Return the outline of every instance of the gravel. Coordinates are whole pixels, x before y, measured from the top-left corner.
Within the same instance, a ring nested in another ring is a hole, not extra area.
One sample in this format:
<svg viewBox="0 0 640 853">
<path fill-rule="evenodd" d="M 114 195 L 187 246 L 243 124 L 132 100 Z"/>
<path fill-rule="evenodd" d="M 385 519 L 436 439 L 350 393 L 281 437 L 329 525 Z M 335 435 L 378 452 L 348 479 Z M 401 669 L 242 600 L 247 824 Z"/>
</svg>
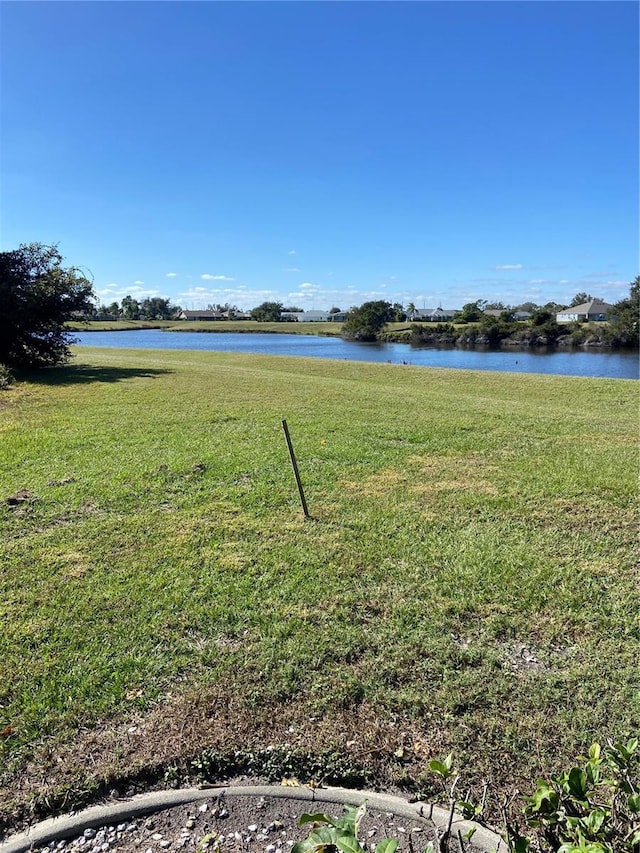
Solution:
<svg viewBox="0 0 640 853">
<path fill-rule="evenodd" d="M 165 850 L 204 853 L 289 853 L 294 843 L 309 834 L 309 826 L 298 827 L 298 818 L 305 812 L 320 810 L 339 818 L 343 806 L 267 797 L 256 799 L 221 795 L 205 801 L 166 809 L 151 816 L 122 822 L 115 825 L 87 829 L 79 836 L 52 842 L 45 847 L 35 848 L 36 853 L 116 853 L 160 853 Z M 392 813 L 369 810 L 361 822 L 359 836 L 364 847 L 372 851 L 377 843 L 386 837 L 397 838 L 399 853 L 421 853 L 434 838 L 428 823 L 417 818 L 413 821 L 395 817 Z"/>
</svg>

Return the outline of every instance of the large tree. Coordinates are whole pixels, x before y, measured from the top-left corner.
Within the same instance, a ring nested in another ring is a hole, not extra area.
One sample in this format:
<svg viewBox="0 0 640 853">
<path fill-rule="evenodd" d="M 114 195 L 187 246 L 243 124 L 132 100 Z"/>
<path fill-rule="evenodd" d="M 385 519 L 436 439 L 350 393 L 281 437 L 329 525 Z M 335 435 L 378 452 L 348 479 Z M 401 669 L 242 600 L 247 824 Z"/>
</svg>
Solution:
<svg viewBox="0 0 640 853">
<path fill-rule="evenodd" d="M 56 246 L 48 246 L 38 243 L 20 245 L 18 249 L 0 252 L 0 364 L 17 367 L 32 367 L 58 364 L 68 360 L 70 339 L 64 324 L 77 312 L 92 312 L 94 308 L 92 284 L 79 269 L 62 267 L 63 258 Z"/>
<path fill-rule="evenodd" d="M 594 298 L 592 295 L 586 292 L 578 292 L 573 298 L 570 303 L 569 307 L 573 307 L 587 303 L 593 300 Z"/>
<path fill-rule="evenodd" d="M 277 322 L 281 320 L 281 316 L 283 309 L 282 303 L 278 302 L 271 302 L 267 301 L 262 303 L 250 311 L 251 315 L 254 320 L 261 322 Z"/>
<path fill-rule="evenodd" d="M 485 300 L 480 299 L 473 302 L 471 302 L 464 305 L 460 314 L 456 316 L 455 321 L 462 323 L 468 323 L 477 322 L 482 318 L 484 307 L 486 303 Z"/>
<path fill-rule="evenodd" d="M 347 314 L 342 330 L 343 336 L 349 339 L 364 341 L 375 341 L 379 332 L 387 322 L 391 322 L 394 318 L 394 311 L 392 305 L 386 301 L 379 300 L 364 303 L 360 306 L 352 308 Z"/>
<path fill-rule="evenodd" d="M 141 318 L 147 320 L 172 319 L 178 311 L 172 306 L 169 299 L 158 297 L 146 298 L 139 304 L 139 313 Z"/>
<path fill-rule="evenodd" d="M 612 330 L 621 346 L 637 348 L 640 344 L 640 276 L 636 276 L 635 280 L 630 285 L 630 293 L 628 298 L 621 300 L 615 304 L 613 312 Z"/>
</svg>

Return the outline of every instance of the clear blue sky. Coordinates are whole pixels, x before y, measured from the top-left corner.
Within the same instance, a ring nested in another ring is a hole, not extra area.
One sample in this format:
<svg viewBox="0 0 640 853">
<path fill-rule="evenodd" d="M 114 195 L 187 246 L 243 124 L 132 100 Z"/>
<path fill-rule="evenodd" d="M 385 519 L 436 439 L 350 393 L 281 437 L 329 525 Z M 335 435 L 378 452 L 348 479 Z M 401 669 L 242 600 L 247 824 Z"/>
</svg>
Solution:
<svg viewBox="0 0 640 853">
<path fill-rule="evenodd" d="M 628 284 L 638 273 L 638 4 L 634 2 L 492 2 L 2 2 L 1 7 L 2 249 L 33 241 L 58 244 L 68 264 L 90 268 L 101 302 L 159 294 L 187 308 L 229 301 L 247 309 L 271 298 L 308 309 L 348 308 L 371 298 L 449 308 L 480 298 L 508 303 L 567 301 L 583 289 L 612 303 L 628 294 Z"/>
</svg>

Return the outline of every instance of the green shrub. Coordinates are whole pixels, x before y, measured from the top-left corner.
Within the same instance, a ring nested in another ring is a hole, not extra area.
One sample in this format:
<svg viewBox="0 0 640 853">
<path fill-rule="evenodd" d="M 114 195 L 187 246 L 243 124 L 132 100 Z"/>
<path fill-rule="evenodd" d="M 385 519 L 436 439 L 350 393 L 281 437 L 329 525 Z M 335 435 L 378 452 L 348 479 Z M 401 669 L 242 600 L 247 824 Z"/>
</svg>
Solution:
<svg viewBox="0 0 640 853">
<path fill-rule="evenodd" d="M 579 765 L 548 780 L 540 779 L 532 796 L 526 798 L 523 813 L 524 825 L 508 817 L 503 803 L 504 835 L 508 850 L 514 853 L 640 853 L 640 755 L 638 751 L 638 738 L 622 743 L 609 743 L 603 750 L 597 742 L 590 747 L 588 756 L 579 759 Z M 429 767 L 440 779 L 451 802 L 455 801 L 454 792 L 460 777 L 453 768 L 453 760 L 451 754 L 443 761 L 433 760 Z M 487 793 L 486 786 L 479 804 L 469 794 L 456 802 L 465 818 L 483 823 Z"/>
</svg>

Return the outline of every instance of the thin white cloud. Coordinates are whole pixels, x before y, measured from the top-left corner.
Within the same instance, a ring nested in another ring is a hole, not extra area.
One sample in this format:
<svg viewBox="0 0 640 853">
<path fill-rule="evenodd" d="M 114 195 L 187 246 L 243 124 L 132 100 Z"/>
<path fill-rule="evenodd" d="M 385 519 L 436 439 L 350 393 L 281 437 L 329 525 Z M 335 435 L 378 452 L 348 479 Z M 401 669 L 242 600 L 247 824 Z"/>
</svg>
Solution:
<svg viewBox="0 0 640 853">
<path fill-rule="evenodd" d="M 191 308 L 203 308 L 210 304 L 222 302 L 228 302 L 238 305 L 241 309 L 248 310 L 267 300 L 280 299 L 282 295 L 272 290 L 247 288 L 245 284 L 232 287 L 218 287 L 192 286 L 176 294 L 176 300 L 182 307 Z"/>
<path fill-rule="evenodd" d="M 541 284 L 545 283 L 546 280 L 542 279 L 534 279 L 527 282 L 530 284 Z"/>
<path fill-rule="evenodd" d="M 135 286 L 136 285 L 144 285 L 144 281 L 138 280 L 137 280 L 133 282 Z"/>
<path fill-rule="evenodd" d="M 202 274 L 201 277 L 202 280 L 213 280 L 230 281 L 234 281 L 234 278 L 223 275 Z"/>
<path fill-rule="evenodd" d="M 108 296 L 112 302 L 115 298 L 117 302 L 127 295 L 137 299 L 149 298 L 154 297 L 169 298 L 167 294 L 162 292 L 156 288 L 146 288 L 139 285 L 127 286 L 123 287 L 114 283 L 110 283 L 104 287 L 96 289 L 96 295 L 104 300 Z"/>
<path fill-rule="evenodd" d="M 519 270 L 523 269 L 523 264 L 502 264 L 501 265 L 497 265 L 492 268 L 498 270 Z"/>
<path fill-rule="evenodd" d="M 304 282 L 299 285 L 299 289 L 302 290 L 319 290 L 320 288 L 312 283 L 308 282 Z"/>
<path fill-rule="evenodd" d="M 290 255 L 296 255 L 296 250 L 292 250 L 288 251 L 289 256 Z"/>
<path fill-rule="evenodd" d="M 176 277 L 177 275 L 178 274 L 174 272 L 170 272 L 166 274 L 166 277 Z"/>
</svg>

